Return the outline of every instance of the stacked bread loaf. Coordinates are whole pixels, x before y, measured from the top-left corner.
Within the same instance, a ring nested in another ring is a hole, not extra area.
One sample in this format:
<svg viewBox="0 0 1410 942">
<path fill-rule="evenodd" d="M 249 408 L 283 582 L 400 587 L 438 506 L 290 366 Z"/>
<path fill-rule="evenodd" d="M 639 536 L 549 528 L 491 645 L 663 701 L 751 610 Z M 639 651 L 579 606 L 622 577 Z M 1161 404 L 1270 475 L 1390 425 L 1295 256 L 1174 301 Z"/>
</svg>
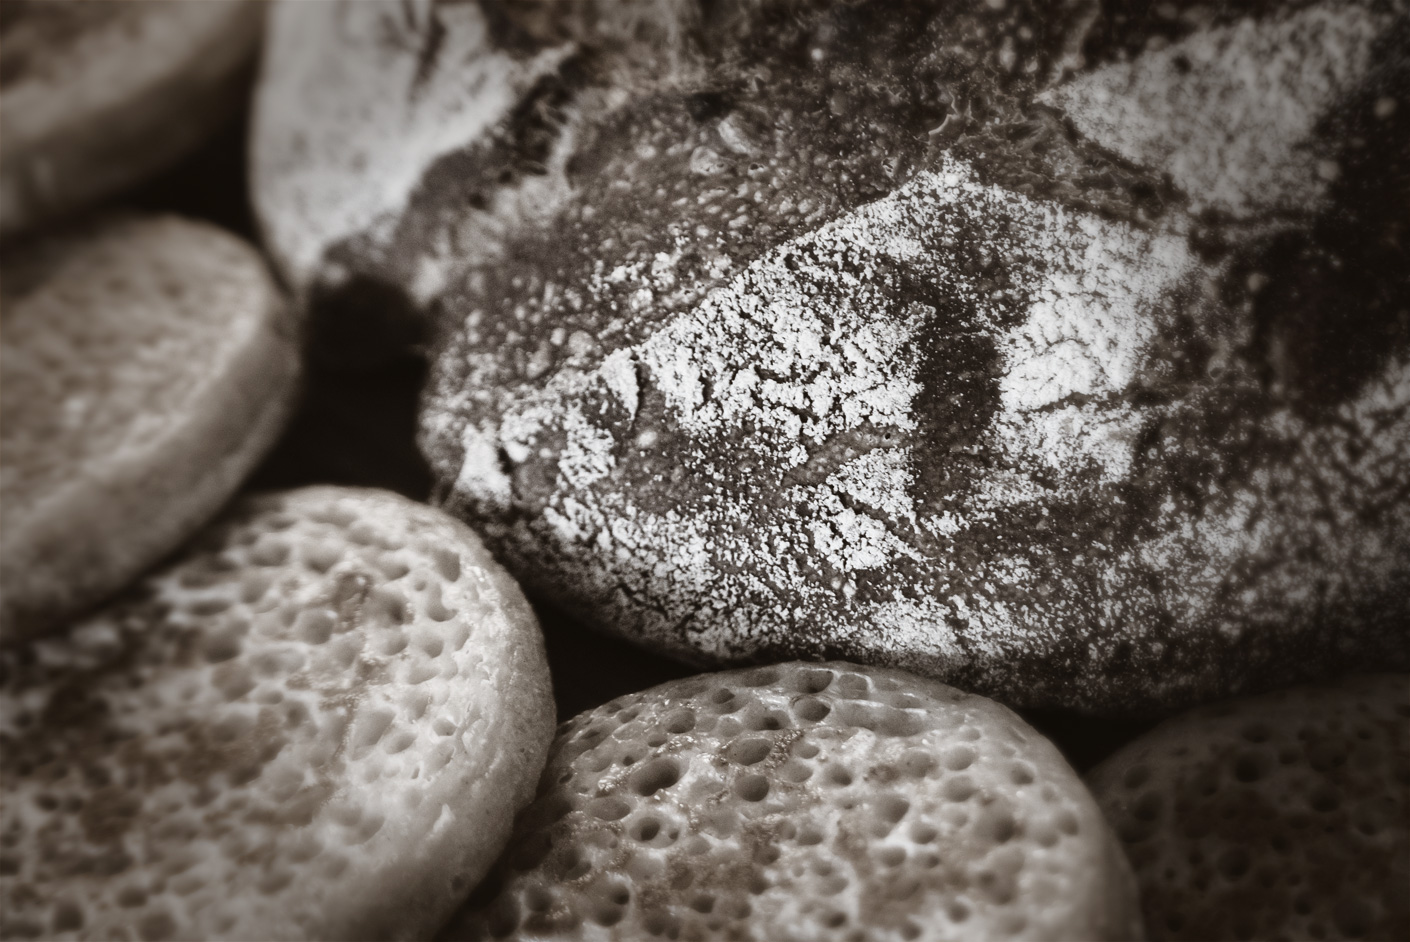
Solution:
<svg viewBox="0 0 1410 942">
<path fill-rule="evenodd" d="M 1025 0 L 454 0 L 13 0 L 0 9 L 0 781 L 0 939 L 528 939 L 1399 938 L 1409 933 L 1410 789 L 1410 248 L 1410 12 L 1400 0 L 1122 4 Z"/>
</svg>

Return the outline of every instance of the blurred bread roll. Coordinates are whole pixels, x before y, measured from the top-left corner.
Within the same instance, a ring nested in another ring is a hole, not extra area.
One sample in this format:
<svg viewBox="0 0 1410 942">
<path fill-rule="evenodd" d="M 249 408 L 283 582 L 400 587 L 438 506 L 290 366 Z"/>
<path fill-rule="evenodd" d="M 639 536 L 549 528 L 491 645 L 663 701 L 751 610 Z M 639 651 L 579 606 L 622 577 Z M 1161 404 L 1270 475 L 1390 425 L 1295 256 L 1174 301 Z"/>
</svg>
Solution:
<svg viewBox="0 0 1410 942">
<path fill-rule="evenodd" d="M 120 588 L 176 547 L 220 508 L 275 439 L 294 402 L 299 348 L 284 302 L 261 257 L 245 241 L 207 224 L 171 217 L 104 219 L 16 249 L 0 259 L 4 342 L 0 349 L 0 391 L 4 420 L 0 427 L 0 496 L 6 520 L 0 539 L 0 638 L 10 641 L 43 631 Z"/>
<path fill-rule="evenodd" d="M 0 18 L 0 184 L 0 235 L 8 235 L 107 196 L 164 168 L 192 149 L 237 111 L 261 33 L 265 3 L 254 0 L 6 0 Z"/>
<path fill-rule="evenodd" d="M 1176 717 L 1122 748 L 1087 776 L 1094 795 L 1120 836 L 1139 882 L 1149 937 L 1164 940 L 1239 939 L 1404 939 L 1410 931 L 1410 737 L 1410 676 L 1403 674 L 1351 675 L 1339 680 L 1210 705 Z"/>
</svg>

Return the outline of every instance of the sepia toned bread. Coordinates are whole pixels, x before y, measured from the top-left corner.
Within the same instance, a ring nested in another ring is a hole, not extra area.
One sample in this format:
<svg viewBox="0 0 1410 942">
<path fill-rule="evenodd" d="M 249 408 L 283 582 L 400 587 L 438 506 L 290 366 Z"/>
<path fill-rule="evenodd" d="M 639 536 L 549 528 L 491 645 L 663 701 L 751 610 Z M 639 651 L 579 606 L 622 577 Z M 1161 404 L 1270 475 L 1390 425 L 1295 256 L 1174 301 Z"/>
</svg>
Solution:
<svg viewBox="0 0 1410 942">
<path fill-rule="evenodd" d="M 165 168 L 191 150 L 234 114 L 248 85 L 249 66 L 258 47 L 266 4 L 257 0 L 6 0 L 0 18 L 0 181 L 0 235 L 8 235 L 90 204 Z"/>
<path fill-rule="evenodd" d="M 1136 939 L 1143 937 L 1130 871 L 1090 795 L 1054 746 L 1002 705 L 902 672 L 834 662 L 786 664 L 679 679 L 588 711 L 560 727 L 535 803 L 521 816 L 506 854 L 469 906 L 441 933 L 441 939 L 737 939 L 741 940 Z"/>
<path fill-rule="evenodd" d="M 465 526 L 439 512 L 384 491 L 316 487 L 246 499 L 172 564 L 64 632 L 0 654 L 0 782 L 0 937 L 59 939 L 415 939 L 427 937 L 476 883 L 504 845 L 515 812 L 530 799 L 553 732 L 554 710 L 543 644 L 535 618 L 519 590 Z"/>
<path fill-rule="evenodd" d="M 1091 3 L 1051 9 L 977 2 L 735 6 L 735 21 L 701 21 L 690 64 L 609 87 L 564 70 L 548 118 L 507 118 L 498 140 L 547 136 L 539 163 L 513 162 L 509 144 L 467 149 L 456 166 L 507 160 L 528 181 L 541 165 L 567 196 L 531 218 L 496 209 L 520 178 L 482 187 L 493 222 L 464 225 L 497 235 L 498 253 L 438 294 L 441 334 L 420 428 L 442 504 L 474 522 L 531 592 L 608 630 L 700 664 L 821 656 L 897 665 L 1022 705 L 1149 713 L 1341 670 L 1410 666 L 1402 632 L 1410 601 L 1410 344 L 1403 203 L 1410 63 L 1407 19 L 1376 3 L 1330 0 L 1279 7 L 1158 5 L 1142 16 Z M 427 172 L 408 213 L 432 227 L 469 197 L 471 183 Z M 408 265 L 445 244 L 428 237 L 391 250 Z"/>
<path fill-rule="evenodd" d="M 1403 891 L 1410 882 L 1410 674 L 1361 675 L 1203 707 L 1170 720 L 1122 748 L 1087 776 L 1093 792 L 1121 839 L 1139 881 L 1148 932 L 1152 939 L 1400 939 L 1410 934 L 1410 900 Z"/>
<path fill-rule="evenodd" d="M 0 347 L 0 453 L 0 501 L 5 509 L 0 539 L 0 637 L 10 643 L 53 627 L 121 587 L 175 548 L 221 507 L 273 442 L 294 403 L 299 356 L 297 337 L 282 297 L 255 248 L 211 225 L 163 215 L 97 220 L 7 252 L 0 262 L 3 343 Z"/>
<path fill-rule="evenodd" d="M 700 665 L 829 656 L 899 666 L 1024 705 L 1151 713 L 1338 670 L 1410 665 L 1401 634 L 1410 598 L 1410 339 L 1405 298 L 1404 160 L 1410 141 L 1410 24 L 1392 5 L 1366 0 L 1125 5 L 973 0 L 841 3 L 564 5 L 485 2 L 449 6 L 306 5 L 277 15 L 255 132 L 256 198 L 276 255 L 302 285 L 315 321 L 417 344 L 433 311 L 435 360 L 420 422 L 440 504 L 472 522 L 531 593 L 601 629 Z"/>
</svg>

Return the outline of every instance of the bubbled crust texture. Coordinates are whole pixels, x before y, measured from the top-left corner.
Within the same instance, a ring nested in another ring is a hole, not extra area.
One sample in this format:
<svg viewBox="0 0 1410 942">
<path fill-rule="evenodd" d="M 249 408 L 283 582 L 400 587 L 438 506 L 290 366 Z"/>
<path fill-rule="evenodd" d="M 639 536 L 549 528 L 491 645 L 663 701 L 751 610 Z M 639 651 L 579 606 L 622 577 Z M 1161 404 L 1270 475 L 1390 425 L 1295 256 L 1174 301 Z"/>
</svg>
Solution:
<svg viewBox="0 0 1410 942">
<path fill-rule="evenodd" d="M 541 636 L 523 596 L 461 523 L 389 493 L 315 487 L 247 501 L 178 562 L 67 633 L 4 656 L 0 716 L 4 803 L 0 827 L 0 937 L 88 939 L 411 939 L 429 934 L 485 872 L 507 838 L 512 816 L 529 798 L 552 736 L 553 706 Z"/>
<path fill-rule="evenodd" d="M 1157 710 L 1358 665 L 1408 665 L 1401 629 L 1409 612 L 1410 339 L 1405 331 L 1404 215 L 1394 210 L 1406 140 L 1407 16 L 1394 2 L 1163 4 L 1128 22 L 1112 5 L 957 2 L 737 6 L 735 18 L 700 26 L 689 67 L 596 93 L 591 75 L 563 73 L 556 96 L 503 130 L 554 136 L 539 167 L 570 196 L 537 221 L 505 212 L 482 226 L 505 248 L 442 294 L 443 336 L 422 412 L 422 438 L 444 505 L 472 520 L 527 587 L 611 630 L 700 663 L 830 656 L 902 666 L 1025 705 Z M 466 195 L 431 173 L 409 216 L 428 219 Z M 497 206 L 490 183 L 476 205 Z"/>
<path fill-rule="evenodd" d="M 1404 939 L 1410 932 L 1410 780 L 1410 675 L 1352 675 L 1335 683 L 1299 688 L 1199 709 L 1166 723 L 1123 749 L 1088 775 L 1092 791 L 1119 835 L 1138 878 L 1148 932 L 1153 939 Z"/>
<path fill-rule="evenodd" d="M 506 856 L 441 938 L 706 939 L 809 940 L 1023 938 L 1135 939 L 1141 932 L 1129 870 L 1090 796 L 1054 747 L 1001 705 L 903 672 L 838 663 L 788 664 L 681 679 L 589 711 L 561 726 L 535 802 L 520 818 Z"/>
</svg>

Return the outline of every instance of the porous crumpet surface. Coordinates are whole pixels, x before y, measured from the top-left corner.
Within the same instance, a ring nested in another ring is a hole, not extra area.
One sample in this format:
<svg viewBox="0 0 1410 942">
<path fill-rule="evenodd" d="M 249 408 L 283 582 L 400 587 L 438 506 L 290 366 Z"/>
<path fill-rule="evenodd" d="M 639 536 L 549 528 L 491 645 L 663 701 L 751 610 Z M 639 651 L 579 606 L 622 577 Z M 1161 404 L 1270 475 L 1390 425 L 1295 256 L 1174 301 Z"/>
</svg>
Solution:
<svg viewBox="0 0 1410 942">
<path fill-rule="evenodd" d="M 1090 795 L 1054 747 L 999 703 L 895 670 L 797 662 L 677 680 L 586 712 L 561 727 L 535 804 L 522 815 L 506 855 L 442 938 L 853 940 L 857 939 L 1134 939 L 1142 933 L 1129 869 Z"/>
<path fill-rule="evenodd" d="M 62 939 L 411 939 L 428 935 L 480 878 L 507 839 L 513 812 L 528 800 L 552 735 L 553 705 L 541 635 L 526 601 L 467 528 L 430 508 L 382 492 L 323 487 L 252 499 L 172 566 L 67 633 L 4 655 L 0 716 L 4 801 L 0 822 L 0 937 Z"/>
<path fill-rule="evenodd" d="M 1149 932 L 1156 939 L 1403 939 L 1410 933 L 1410 726 L 1410 675 L 1354 675 L 1333 683 L 1295 688 L 1198 709 L 1168 722 L 1125 747 L 1088 775 L 1092 790 L 1123 841 L 1138 878 Z"/>
</svg>

